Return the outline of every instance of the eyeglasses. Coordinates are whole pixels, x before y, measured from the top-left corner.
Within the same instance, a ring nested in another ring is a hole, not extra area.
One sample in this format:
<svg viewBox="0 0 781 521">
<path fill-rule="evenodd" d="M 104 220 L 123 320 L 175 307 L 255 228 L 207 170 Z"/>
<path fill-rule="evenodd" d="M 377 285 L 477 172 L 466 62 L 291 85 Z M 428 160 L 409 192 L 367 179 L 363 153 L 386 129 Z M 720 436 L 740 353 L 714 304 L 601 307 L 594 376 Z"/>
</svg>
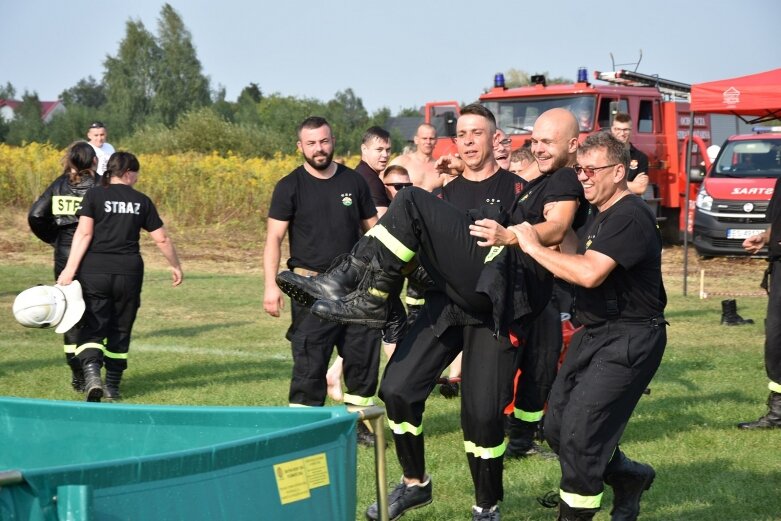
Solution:
<svg viewBox="0 0 781 521">
<path fill-rule="evenodd" d="M 615 133 L 627 133 L 631 132 L 631 128 L 620 128 L 612 127 L 612 131 Z"/>
<path fill-rule="evenodd" d="M 403 188 L 412 186 L 414 185 L 410 182 L 406 182 L 408 183 L 401 182 L 403 183 L 385 183 L 385 186 L 389 186 L 394 188 L 396 191 L 403 189 Z"/>
<path fill-rule="evenodd" d="M 512 140 L 509 138 L 505 138 L 499 142 L 501 145 L 508 146 L 512 144 Z"/>
<path fill-rule="evenodd" d="M 615 163 L 613 164 L 607 165 L 599 167 L 595 167 L 591 168 L 578 165 L 573 167 L 577 175 L 584 174 L 589 178 L 593 178 L 598 171 L 608 168 L 616 166 L 621 163 Z"/>
</svg>

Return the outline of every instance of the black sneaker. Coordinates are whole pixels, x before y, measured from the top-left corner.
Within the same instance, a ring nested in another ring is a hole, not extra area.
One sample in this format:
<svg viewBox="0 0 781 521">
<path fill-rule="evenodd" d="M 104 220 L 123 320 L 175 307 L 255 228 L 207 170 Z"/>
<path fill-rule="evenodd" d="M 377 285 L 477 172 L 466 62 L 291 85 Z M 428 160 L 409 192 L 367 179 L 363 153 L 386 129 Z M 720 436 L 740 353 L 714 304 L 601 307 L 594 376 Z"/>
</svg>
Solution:
<svg viewBox="0 0 781 521">
<path fill-rule="evenodd" d="M 498 505 L 494 505 L 493 507 L 489 508 L 483 508 L 476 506 L 472 506 L 472 521 L 500 521 L 500 515 Z"/>
<path fill-rule="evenodd" d="M 388 497 L 389 521 L 394 521 L 398 519 L 407 511 L 425 506 L 432 502 L 432 488 L 431 477 L 425 483 L 410 485 L 409 486 L 402 482 L 393 489 Z M 368 520 L 374 521 L 379 519 L 378 503 L 373 503 L 367 510 L 365 514 Z"/>
</svg>

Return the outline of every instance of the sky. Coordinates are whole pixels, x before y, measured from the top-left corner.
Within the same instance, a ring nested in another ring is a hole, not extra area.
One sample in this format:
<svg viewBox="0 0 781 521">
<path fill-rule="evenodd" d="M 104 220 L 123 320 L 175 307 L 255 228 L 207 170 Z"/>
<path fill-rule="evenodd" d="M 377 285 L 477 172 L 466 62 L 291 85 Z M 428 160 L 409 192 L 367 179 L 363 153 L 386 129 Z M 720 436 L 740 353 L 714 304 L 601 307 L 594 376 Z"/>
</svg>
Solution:
<svg viewBox="0 0 781 521">
<path fill-rule="evenodd" d="M 387 106 L 393 113 L 431 101 L 472 102 L 493 83 L 494 74 L 514 68 L 533 74 L 546 72 L 553 77 L 575 78 L 579 67 L 610 72 L 615 67 L 633 69 L 643 53 L 637 71 L 685 83 L 697 83 L 739 76 L 781 67 L 781 3 L 777 0 L 710 0 L 706 2 L 565 0 L 483 2 L 423 0 L 364 1 L 263 0 L 170 0 L 190 32 L 205 74 L 210 78 L 212 90 L 225 87 L 228 100 L 234 100 L 247 84 L 258 83 L 263 93 L 330 100 L 337 92 L 351 87 L 370 113 Z M 128 19 L 139 20 L 155 35 L 163 2 L 156 0 L 49 0 L 0 0 L 0 85 L 13 84 L 19 99 L 24 91 L 35 92 L 46 102 L 88 76 L 102 79 L 106 56 L 116 56 Z"/>
</svg>

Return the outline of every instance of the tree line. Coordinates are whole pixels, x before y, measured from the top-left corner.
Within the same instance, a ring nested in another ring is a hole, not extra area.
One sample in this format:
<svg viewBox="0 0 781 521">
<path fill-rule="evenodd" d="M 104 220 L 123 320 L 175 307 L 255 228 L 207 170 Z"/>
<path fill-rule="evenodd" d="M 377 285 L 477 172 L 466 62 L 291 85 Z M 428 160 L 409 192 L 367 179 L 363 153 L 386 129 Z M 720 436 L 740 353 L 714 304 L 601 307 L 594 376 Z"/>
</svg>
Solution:
<svg viewBox="0 0 781 521">
<path fill-rule="evenodd" d="M 37 93 L 24 91 L 13 120 L 5 121 L 0 115 L 0 141 L 12 145 L 38 142 L 63 147 L 84 136 L 90 123 L 97 120 L 105 123 L 109 131 L 109 141 L 140 153 L 177 153 L 189 151 L 250 156 L 270 157 L 279 152 L 286 153 L 294 152 L 293 136 L 298 123 L 311 114 L 323 115 L 332 125 L 337 138 L 335 152 L 341 156 L 357 152 L 363 130 L 373 125 L 386 126 L 391 114 L 387 107 L 369 114 L 360 98 L 349 88 L 338 92 L 329 101 L 272 94 L 264 95 L 258 83 L 249 83 L 234 101 L 227 100 L 224 87 L 211 88 L 210 79 L 204 74 L 189 32 L 180 16 L 168 3 L 161 8 L 156 35 L 149 31 L 140 20 L 127 20 L 124 36 L 115 55 L 109 55 L 104 62 L 103 77 L 99 80 L 89 76 L 61 93 L 60 97 L 66 109 L 46 124 L 42 121 L 40 100 Z M 0 88 L 0 98 L 15 99 L 16 91 L 10 82 Z M 403 109 L 398 115 L 423 117 L 417 108 Z M 509 83 L 517 83 L 522 72 L 511 68 Z M 398 152 L 404 144 L 400 135 L 394 135 L 394 151 Z"/>
</svg>

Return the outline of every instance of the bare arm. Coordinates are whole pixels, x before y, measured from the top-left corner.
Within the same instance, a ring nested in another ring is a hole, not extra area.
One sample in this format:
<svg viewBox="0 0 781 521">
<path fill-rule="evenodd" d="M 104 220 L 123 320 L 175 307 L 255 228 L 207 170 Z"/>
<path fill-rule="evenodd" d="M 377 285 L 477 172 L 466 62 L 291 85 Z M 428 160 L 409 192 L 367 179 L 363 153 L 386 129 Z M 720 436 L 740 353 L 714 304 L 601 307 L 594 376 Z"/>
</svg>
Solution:
<svg viewBox="0 0 781 521">
<path fill-rule="evenodd" d="M 183 274 L 178 256 L 172 240 L 168 235 L 164 227 L 161 227 L 149 233 L 156 245 L 168 262 L 172 270 L 172 279 L 174 287 L 180 285 L 183 280 Z"/>
<path fill-rule="evenodd" d="M 368 231 L 370 229 L 377 223 L 379 214 L 378 210 L 378 214 L 370 218 L 362 220 L 361 222 L 364 233 Z"/>
<path fill-rule="evenodd" d="M 627 181 L 627 188 L 633 193 L 637 195 L 643 196 L 645 192 L 649 182 L 649 176 L 644 172 L 642 173 L 638 173 L 633 181 Z"/>
<path fill-rule="evenodd" d="M 587 250 L 584 255 L 562 253 L 544 246 L 534 228 L 527 223 L 510 227 L 511 231 L 516 234 L 521 249 L 554 275 L 571 283 L 587 288 L 592 288 L 600 286 L 618 264 L 610 257 L 592 250 Z"/>
<path fill-rule="evenodd" d="M 281 254 L 281 244 L 289 225 L 289 221 L 279 221 L 268 217 L 267 226 L 267 235 L 264 250 L 263 262 L 264 270 L 264 299 L 263 303 L 265 312 L 274 317 L 280 317 L 280 310 L 284 308 L 284 300 L 281 291 L 277 285 L 275 279 L 279 269 Z"/>
<path fill-rule="evenodd" d="M 81 262 L 92 240 L 94 229 L 94 219 L 90 217 L 81 216 L 76 231 L 75 231 L 67 264 L 58 277 L 57 283 L 61 285 L 69 285 L 73 280 Z"/>
<path fill-rule="evenodd" d="M 538 235 L 542 244 L 546 246 L 554 246 L 559 244 L 564 241 L 565 237 L 572 226 L 577 209 L 579 204 L 577 200 L 565 200 L 546 203 L 543 210 L 544 221 L 534 225 L 534 228 Z"/>
<path fill-rule="evenodd" d="M 377 211 L 377 215 L 376 218 L 378 219 L 382 217 L 387 211 L 388 207 L 382 206 L 376 206 Z"/>
</svg>

